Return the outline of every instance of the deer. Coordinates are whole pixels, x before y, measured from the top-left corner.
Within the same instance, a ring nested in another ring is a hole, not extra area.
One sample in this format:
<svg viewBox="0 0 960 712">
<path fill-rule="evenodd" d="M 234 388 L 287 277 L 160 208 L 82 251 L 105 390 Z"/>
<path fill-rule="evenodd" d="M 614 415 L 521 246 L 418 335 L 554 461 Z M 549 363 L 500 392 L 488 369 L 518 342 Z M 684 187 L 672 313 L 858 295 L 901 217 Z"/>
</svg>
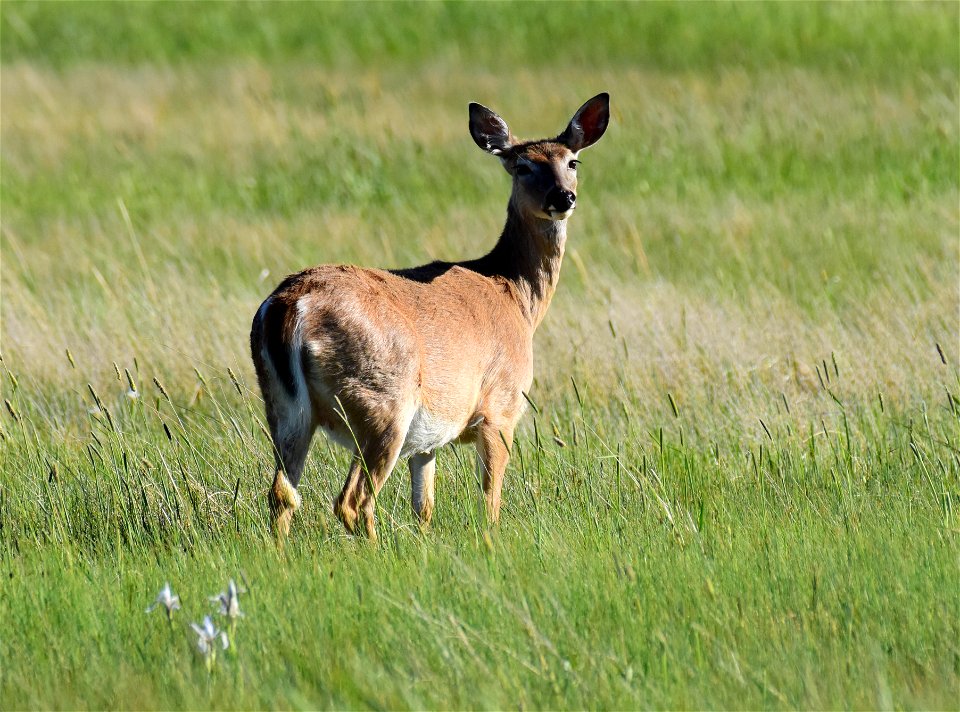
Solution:
<svg viewBox="0 0 960 712">
<path fill-rule="evenodd" d="M 601 93 L 580 106 L 561 134 L 553 138 L 527 141 L 516 139 L 501 116 L 479 103 L 469 103 L 469 131 L 476 145 L 499 159 L 512 181 L 505 225 L 493 249 L 479 258 L 460 262 L 436 261 L 413 268 L 384 270 L 347 265 L 320 265 L 286 277 L 258 309 L 251 325 L 251 352 L 274 447 L 275 471 L 268 498 L 272 529 L 281 540 L 289 535 L 292 518 L 302 501 L 298 489 L 312 437 L 317 429 L 353 454 L 346 480 L 333 505 L 334 513 L 350 534 L 361 534 L 360 519 L 368 539 L 376 540 L 376 497 L 401 458 L 409 462 L 412 510 L 422 527 L 429 525 L 434 508 L 437 449 L 451 442 L 475 443 L 487 518 L 492 525 L 499 521 L 504 476 L 512 448 L 514 431 L 524 411 L 533 378 L 533 338 L 557 289 L 567 236 L 567 223 L 577 207 L 578 154 L 601 139 L 609 122 L 609 94 Z"/>
</svg>

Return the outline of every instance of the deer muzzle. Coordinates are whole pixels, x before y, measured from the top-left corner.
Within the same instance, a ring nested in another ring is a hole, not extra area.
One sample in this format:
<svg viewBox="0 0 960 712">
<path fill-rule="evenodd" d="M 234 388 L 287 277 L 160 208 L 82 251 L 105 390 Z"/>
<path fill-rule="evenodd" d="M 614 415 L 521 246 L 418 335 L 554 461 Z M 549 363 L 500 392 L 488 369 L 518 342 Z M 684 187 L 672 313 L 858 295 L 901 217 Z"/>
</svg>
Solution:
<svg viewBox="0 0 960 712">
<path fill-rule="evenodd" d="M 576 201 L 576 197 L 573 192 L 557 187 L 550 190 L 545 198 L 544 205 L 544 212 L 555 219 L 561 219 L 567 216 L 575 207 Z"/>
</svg>

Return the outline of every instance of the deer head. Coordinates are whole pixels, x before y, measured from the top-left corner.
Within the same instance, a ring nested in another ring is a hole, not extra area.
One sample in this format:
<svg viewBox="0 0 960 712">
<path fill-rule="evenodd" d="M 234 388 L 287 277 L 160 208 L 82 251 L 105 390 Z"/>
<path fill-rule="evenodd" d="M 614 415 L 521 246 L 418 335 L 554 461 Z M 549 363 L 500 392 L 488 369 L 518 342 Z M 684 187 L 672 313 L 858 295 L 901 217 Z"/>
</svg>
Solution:
<svg viewBox="0 0 960 712">
<path fill-rule="evenodd" d="M 606 130 L 609 119 L 609 94 L 601 93 L 586 102 L 575 114 L 564 131 L 554 138 L 531 141 L 520 141 L 514 137 L 505 121 L 493 111 L 477 103 L 471 103 L 469 108 L 471 136 L 480 148 L 498 157 L 507 171 L 513 178 L 511 204 L 522 216 L 551 221 L 566 220 L 576 209 L 577 171 L 579 153 L 599 140 Z"/>
</svg>

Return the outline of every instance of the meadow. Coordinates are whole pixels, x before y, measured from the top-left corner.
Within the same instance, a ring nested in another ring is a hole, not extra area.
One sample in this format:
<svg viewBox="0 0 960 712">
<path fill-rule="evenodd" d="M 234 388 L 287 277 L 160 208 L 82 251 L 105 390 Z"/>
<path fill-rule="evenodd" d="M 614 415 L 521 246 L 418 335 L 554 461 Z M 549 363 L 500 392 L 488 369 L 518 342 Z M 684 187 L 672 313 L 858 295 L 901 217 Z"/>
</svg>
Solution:
<svg viewBox="0 0 960 712">
<path fill-rule="evenodd" d="M 759 708 L 956 709 L 960 700 L 960 13 L 957 3 L 819 4 L 321 4 L 37 3 L 6 0 L 0 9 L 0 709 L 97 708 Z M 498 111 L 521 137 L 555 134 L 585 98 L 611 93 L 614 118 L 605 138 L 582 156 L 579 198 L 558 293 L 536 339 L 536 378 L 506 476 L 502 521 L 486 524 L 472 450 L 449 446 L 438 457 L 437 506 L 430 530 L 420 531 L 410 510 L 408 472 L 400 465 L 378 499 L 379 543 L 347 537 L 330 510 L 348 467 L 345 454 L 318 438 L 311 453 L 290 541 L 279 549 L 270 535 L 266 502 L 273 461 L 246 341 L 254 310 L 285 274 L 322 261 L 393 267 L 478 256 L 492 246 L 502 225 L 510 183 L 496 160 L 480 152 L 467 134 L 467 102 L 476 100 Z M 209 600 L 233 577 L 243 590 L 229 649 L 204 666 L 189 625 L 217 612 Z M 146 609 L 167 580 L 182 603 L 171 619 Z"/>
</svg>

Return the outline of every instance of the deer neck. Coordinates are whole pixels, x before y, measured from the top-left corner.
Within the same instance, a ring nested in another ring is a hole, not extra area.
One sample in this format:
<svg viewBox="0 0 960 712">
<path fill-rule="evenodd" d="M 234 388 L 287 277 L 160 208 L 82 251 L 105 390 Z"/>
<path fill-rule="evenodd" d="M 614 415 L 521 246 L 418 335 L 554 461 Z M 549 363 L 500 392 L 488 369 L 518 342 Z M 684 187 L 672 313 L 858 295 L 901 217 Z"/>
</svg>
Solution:
<svg viewBox="0 0 960 712">
<path fill-rule="evenodd" d="M 511 200 L 508 205 L 507 218 L 503 231 L 496 246 L 483 260 L 489 269 L 485 270 L 506 277 L 514 284 L 520 308 L 535 330 L 542 321 L 555 291 L 559 278 L 566 240 L 566 220 L 554 221 L 538 218 L 523 211 Z"/>
</svg>

